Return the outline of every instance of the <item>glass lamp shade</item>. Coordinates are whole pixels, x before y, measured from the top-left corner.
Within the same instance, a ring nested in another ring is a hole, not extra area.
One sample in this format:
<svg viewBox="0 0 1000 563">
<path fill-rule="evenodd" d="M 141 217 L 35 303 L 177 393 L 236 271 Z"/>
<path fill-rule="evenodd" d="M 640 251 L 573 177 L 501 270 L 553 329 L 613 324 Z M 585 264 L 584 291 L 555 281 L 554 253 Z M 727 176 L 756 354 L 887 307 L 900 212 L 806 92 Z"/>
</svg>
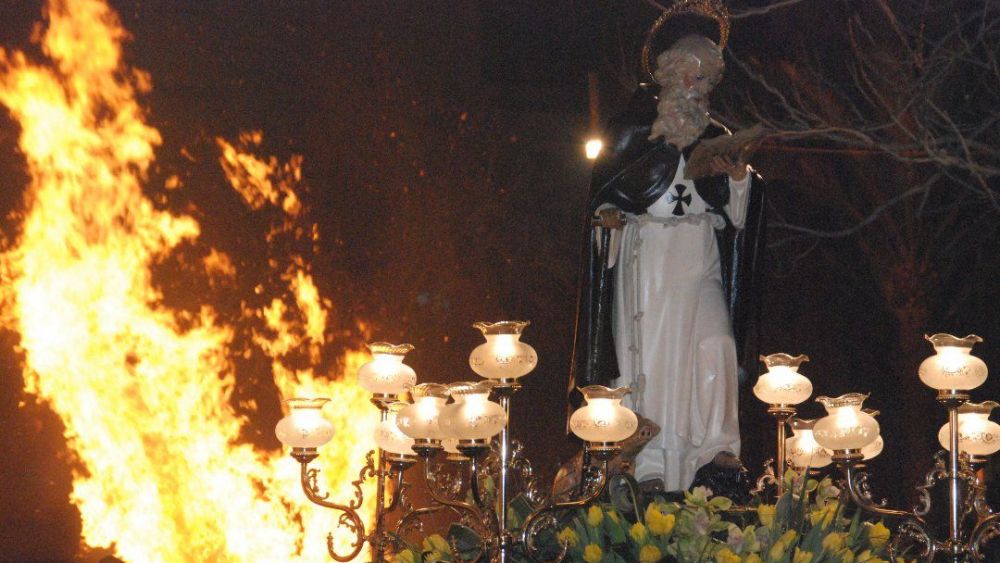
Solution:
<svg viewBox="0 0 1000 563">
<path fill-rule="evenodd" d="M 754 394 L 762 401 L 771 405 L 796 405 L 806 400 L 812 394 L 813 388 L 809 379 L 798 373 L 799 366 L 809 358 L 805 355 L 793 356 L 782 353 L 777 353 L 760 357 L 767 367 L 769 371 L 761 375 L 753 389 Z"/>
<path fill-rule="evenodd" d="M 284 445 L 295 448 L 318 448 L 331 440 L 334 434 L 333 425 L 322 415 L 322 408 L 331 399 L 323 398 L 294 398 L 284 401 L 290 407 L 290 413 L 279 421 L 274 429 L 277 437 Z"/>
<path fill-rule="evenodd" d="M 876 439 L 861 449 L 861 453 L 865 461 L 875 458 L 884 450 L 884 441 L 879 432 L 879 434 Z M 877 417 L 881 412 L 873 409 L 862 409 L 863 412 L 873 417 Z"/>
<path fill-rule="evenodd" d="M 377 395 L 399 395 L 406 391 L 416 383 L 416 375 L 413 369 L 403 363 L 405 354 L 413 350 L 413 346 L 409 344 L 396 345 L 383 342 L 367 344 L 374 358 L 360 367 L 358 371 L 358 380 L 361 387 L 370 393 Z"/>
<path fill-rule="evenodd" d="M 397 425 L 402 432 L 415 440 L 438 442 L 445 436 L 438 422 L 448 397 L 446 385 L 434 383 L 424 383 L 414 386 L 410 391 L 414 402 L 401 409 L 397 416 Z"/>
<path fill-rule="evenodd" d="M 990 412 L 1000 404 L 994 401 L 988 401 L 981 403 L 964 403 L 958 409 L 959 451 L 978 457 L 986 457 L 1000 451 L 1000 425 L 988 419 Z M 938 433 L 939 442 L 944 449 L 950 451 L 950 423 L 945 423 Z"/>
<path fill-rule="evenodd" d="M 988 372 L 986 364 L 979 358 L 971 355 L 972 346 L 978 342 L 983 342 L 981 337 L 974 335 L 960 338 L 947 334 L 940 333 L 925 337 L 934 347 L 936 353 L 922 362 L 917 373 L 924 384 L 934 389 L 964 391 L 976 388 L 983 384 L 987 378 Z"/>
<path fill-rule="evenodd" d="M 874 441 L 879 436 L 880 426 L 873 416 L 860 410 L 867 395 L 857 393 L 849 393 L 833 399 L 825 396 L 815 399 L 826 407 L 828 415 L 818 420 L 815 424 L 813 430 L 816 441 L 825 448 L 831 451 L 860 450 Z"/>
<path fill-rule="evenodd" d="M 407 403 L 397 402 L 389 405 L 385 413 L 385 419 L 380 421 L 376 426 L 374 433 L 375 444 L 383 450 L 392 454 L 413 456 L 417 453 L 411 449 L 415 440 L 403 433 L 397 425 L 397 418 L 400 411 L 407 406 Z"/>
<path fill-rule="evenodd" d="M 473 371 L 484 378 L 509 381 L 517 379 L 531 372 L 537 366 L 537 354 L 531 346 L 519 341 L 524 328 L 528 326 L 529 321 L 501 321 L 495 323 L 477 322 L 473 326 L 483 332 L 486 342 L 475 348 L 470 355 L 469 362 Z"/>
<path fill-rule="evenodd" d="M 626 387 L 613 389 L 597 385 L 592 385 L 581 388 L 586 404 L 574 412 L 570 418 L 570 429 L 578 437 L 586 442 L 599 443 L 611 443 L 620 442 L 631 436 L 639 426 L 637 416 L 629 409 L 621 405 L 622 398 L 632 390 Z"/>
<path fill-rule="evenodd" d="M 450 385 L 447 390 L 455 402 L 446 406 L 438 421 L 443 432 L 443 437 L 453 438 L 463 441 L 485 441 L 499 433 L 507 424 L 507 417 L 502 405 L 489 400 L 489 392 L 497 383 L 492 380 L 484 380 L 477 382 L 461 382 Z"/>
<path fill-rule="evenodd" d="M 875 440 L 861 449 L 861 453 L 864 461 L 870 460 L 878 456 L 884 450 L 884 441 L 880 434 Z"/>
<path fill-rule="evenodd" d="M 831 453 L 821 446 L 815 439 L 813 432 L 815 420 L 793 418 L 789 421 L 793 431 L 793 436 L 786 439 L 786 452 L 787 458 L 794 467 L 801 469 L 809 467 L 816 469 L 825 467 L 831 463 Z"/>
</svg>

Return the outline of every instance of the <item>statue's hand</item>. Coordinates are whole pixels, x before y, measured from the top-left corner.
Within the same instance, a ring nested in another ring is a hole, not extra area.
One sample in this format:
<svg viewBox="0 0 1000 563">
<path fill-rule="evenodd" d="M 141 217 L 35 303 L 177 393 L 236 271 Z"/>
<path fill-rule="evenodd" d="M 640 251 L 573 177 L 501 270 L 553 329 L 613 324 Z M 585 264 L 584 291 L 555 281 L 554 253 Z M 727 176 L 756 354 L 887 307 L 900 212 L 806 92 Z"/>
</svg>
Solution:
<svg viewBox="0 0 1000 563">
<path fill-rule="evenodd" d="M 711 163 L 713 173 L 719 175 L 726 174 L 735 181 L 741 181 L 747 176 L 747 165 L 739 159 L 729 157 L 721 155 L 713 156 Z"/>
<path fill-rule="evenodd" d="M 598 211 L 597 216 L 593 218 L 592 225 L 612 229 L 621 229 L 625 224 L 625 214 L 620 210 L 616 208 L 606 208 Z"/>
</svg>

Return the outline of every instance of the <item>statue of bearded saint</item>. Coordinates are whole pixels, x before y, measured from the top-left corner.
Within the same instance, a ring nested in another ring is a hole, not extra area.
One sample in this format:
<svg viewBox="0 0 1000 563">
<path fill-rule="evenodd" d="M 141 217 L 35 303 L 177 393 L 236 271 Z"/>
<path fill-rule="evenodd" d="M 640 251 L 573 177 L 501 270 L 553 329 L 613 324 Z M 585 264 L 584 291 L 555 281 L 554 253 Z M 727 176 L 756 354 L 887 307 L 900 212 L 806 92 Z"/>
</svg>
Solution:
<svg viewBox="0 0 1000 563">
<path fill-rule="evenodd" d="M 724 66 L 721 48 L 708 38 L 693 35 L 682 38 L 658 57 L 654 77 L 660 88 L 658 99 L 651 97 L 651 89 L 640 87 L 626 111 L 610 123 L 611 149 L 595 163 L 585 238 L 586 262 L 579 302 L 571 388 L 594 384 L 631 386 L 630 406 L 661 429 L 639 453 L 634 463 L 634 475 L 640 482 L 661 480 L 665 491 L 690 488 L 701 467 L 739 468 L 738 373 L 749 292 L 746 287 L 756 247 L 746 234 L 761 218 L 762 205 L 754 176 L 745 162 L 720 156 L 711 160 L 711 176 L 690 180 L 685 175 L 687 159 L 701 140 L 729 133 L 709 117 L 708 96 L 721 78 Z"/>
</svg>

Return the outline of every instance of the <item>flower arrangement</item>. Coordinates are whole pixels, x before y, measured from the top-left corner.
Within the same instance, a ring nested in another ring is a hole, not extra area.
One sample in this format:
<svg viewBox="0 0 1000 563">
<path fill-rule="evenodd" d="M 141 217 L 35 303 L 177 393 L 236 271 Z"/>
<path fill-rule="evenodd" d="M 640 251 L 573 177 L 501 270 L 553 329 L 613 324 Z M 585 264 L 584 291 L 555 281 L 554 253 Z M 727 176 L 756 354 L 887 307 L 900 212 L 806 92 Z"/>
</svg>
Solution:
<svg viewBox="0 0 1000 563">
<path fill-rule="evenodd" d="M 728 498 L 712 495 L 708 489 L 699 487 L 684 493 L 683 500 L 667 501 L 662 496 L 649 499 L 631 494 L 631 510 L 624 514 L 611 503 L 595 503 L 570 515 L 559 529 L 538 539 L 538 543 L 551 558 L 565 548 L 567 560 L 577 563 L 653 563 L 662 562 L 695 563 L 888 563 L 886 554 L 891 532 L 882 522 L 863 522 L 860 511 L 851 512 L 840 501 L 840 490 L 827 478 L 817 480 L 789 470 L 785 475 L 785 493 L 773 504 L 761 503 L 748 507 L 735 507 Z M 448 540 L 438 535 L 424 539 L 421 547 L 412 545 L 400 552 L 394 561 L 405 563 L 425 563 L 463 560 L 461 553 L 471 553 L 469 530 L 452 525 Z M 522 510 L 531 509 L 515 499 L 511 506 L 511 515 L 515 521 L 523 521 Z M 513 561 L 529 561 L 523 553 L 515 552 Z"/>
</svg>

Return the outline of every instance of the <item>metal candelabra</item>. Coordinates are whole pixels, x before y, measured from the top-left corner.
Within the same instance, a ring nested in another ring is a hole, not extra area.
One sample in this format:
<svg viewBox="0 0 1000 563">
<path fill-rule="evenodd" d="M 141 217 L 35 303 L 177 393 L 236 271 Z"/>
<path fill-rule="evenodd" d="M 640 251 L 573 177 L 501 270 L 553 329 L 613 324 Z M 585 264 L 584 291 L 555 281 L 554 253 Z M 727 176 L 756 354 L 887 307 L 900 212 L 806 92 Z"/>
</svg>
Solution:
<svg viewBox="0 0 1000 563">
<path fill-rule="evenodd" d="M 368 345 L 374 357 L 358 371 L 359 384 L 372 394 L 371 402 L 379 409 L 379 421 L 374 438 L 377 448 L 370 452 L 354 486 L 354 498 L 346 503 L 334 503 L 318 486 L 318 469 L 308 467 L 318 456 L 318 449 L 333 436 L 333 427 L 320 413 L 328 399 L 288 399 L 291 413 L 279 422 L 275 432 L 301 466 L 301 486 L 312 503 L 341 512 L 339 523 L 355 536 L 348 553 L 337 553 L 332 533 L 327 537 L 328 553 L 339 562 L 357 558 L 366 544 L 370 546 L 372 561 L 381 563 L 402 546 L 401 538 L 411 531 L 422 530 L 423 517 L 449 510 L 479 538 L 473 554 L 466 549 L 462 559 L 507 562 L 518 548 L 535 561 L 546 556 L 535 542 L 540 534 L 556 525 L 558 514 L 590 504 L 607 488 L 609 463 L 620 450 L 620 442 L 631 435 L 638 426 L 637 416 L 620 403 L 628 389 L 591 386 L 581 389 L 587 402 L 570 417 L 570 429 L 586 443 L 580 486 L 563 498 L 539 490 L 530 464 L 509 432 L 511 401 L 521 385 L 516 381 L 533 370 L 538 361 L 534 350 L 519 339 L 528 322 L 504 321 L 496 323 L 475 323 L 487 340 L 470 354 L 470 365 L 484 380 L 446 385 L 431 383 L 416 385 L 416 374 L 402 360 L 413 346 L 378 343 Z M 512 527 L 507 512 L 515 480 L 520 482 L 532 509 L 519 528 Z M 423 466 L 422 479 L 431 503 L 414 508 L 407 497 L 407 471 L 420 462 Z M 361 512 L 363 501 L 362 485 L 374 478 L 376 486 L 375 513 L 369 529 Z M 495 478 L 496 489 L 492 499 L 482 488 L 487 475 Z M 561 545 L 561 553 L 547 554 L 559 559 L 565 555 L 567 545 Z M 451 550 L 456 557 L 462 549 L 452 541 Z M 413 403 L 400 400 L 409 392 Z M 390 528 L 390 515 L 396 516 L 395 525 Z"/>
</svg>

